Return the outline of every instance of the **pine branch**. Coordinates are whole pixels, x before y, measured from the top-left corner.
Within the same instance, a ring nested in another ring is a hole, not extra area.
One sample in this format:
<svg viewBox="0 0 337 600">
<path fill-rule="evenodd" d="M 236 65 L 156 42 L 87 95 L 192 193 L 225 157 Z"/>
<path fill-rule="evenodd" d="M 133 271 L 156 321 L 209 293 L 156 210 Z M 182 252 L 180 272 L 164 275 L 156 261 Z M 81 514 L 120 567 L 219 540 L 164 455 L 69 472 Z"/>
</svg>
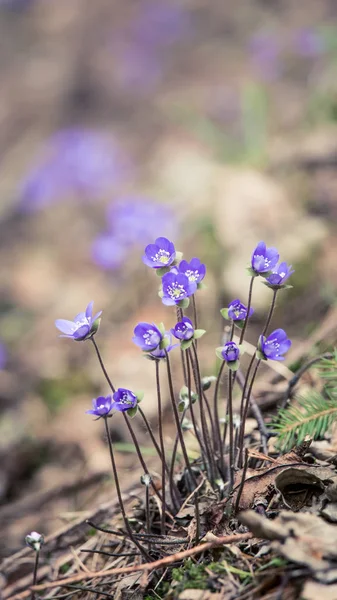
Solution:
<svg viewBox="0 0 337 600">
<path fill-rule="evenodd" d="M 331 357 L 323 359 L 319 368 L 320 376 L 326 382 L 322 393 L 312 391 L 308 396 L 297 398 L 297 405 L 280 410 L 277 419 L 272 424 L 272 429 L 278 433 L 278 446 L 285 451 L 289 450 L 293 446 L 302 443 L 304 439 L 307 435 L 314 439 L 321 438 L 337 419 L 337 349 Z"/>
</svg>

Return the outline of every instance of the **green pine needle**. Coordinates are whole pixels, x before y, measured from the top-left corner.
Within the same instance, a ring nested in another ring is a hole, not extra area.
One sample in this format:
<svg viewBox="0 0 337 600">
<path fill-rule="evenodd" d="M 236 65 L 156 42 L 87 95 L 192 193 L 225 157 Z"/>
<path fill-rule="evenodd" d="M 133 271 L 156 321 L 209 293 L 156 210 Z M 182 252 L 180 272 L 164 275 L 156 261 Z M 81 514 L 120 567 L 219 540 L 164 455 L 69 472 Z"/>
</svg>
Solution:
<svg viewBox="0 0 337 600">
<path fill-rule="evenodd" d="M 301 444 L 304 440 L 306 436 L 316 439 L 322 438 L 327 431 L 337 419 L 337 350 L 332 358 L 324 359 L 319 367 L 320 375 L 326 382 L 322 393 L 314 391 L 310 392 L 307 396 L 297 398 L 297 405 L 288 407 L 280 411 L 274 423 L 272 423 L 272 429 L 278 433 L 278 445 L 282 450 L 287 451 L 295 445 Z"/>
</svg>

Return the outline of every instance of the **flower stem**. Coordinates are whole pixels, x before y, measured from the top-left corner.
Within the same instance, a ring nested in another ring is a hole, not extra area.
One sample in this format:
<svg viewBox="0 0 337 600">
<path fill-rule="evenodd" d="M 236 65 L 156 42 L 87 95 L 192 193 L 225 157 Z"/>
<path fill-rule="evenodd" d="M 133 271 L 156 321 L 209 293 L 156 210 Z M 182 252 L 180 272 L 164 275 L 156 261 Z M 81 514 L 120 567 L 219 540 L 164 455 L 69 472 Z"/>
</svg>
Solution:
<svg viewBox="0 0 337 600">
<path fill-rule="evenodd" d="M 229 436 L 229 492 L 231 492 L 233 486 L 234 476 L 234 434 L 233 411 L 233 402 L 232 393 L 233 387 L 232 372 L 233 371 L 229 370 L 228 381 L 228 414 Z"/>
<path fill-rule="evenodd" d="M 150 559 L 147 552 L 135 538 L 134 536 L 127 517 L 121 493 L 118 476 L 117 469 L 114 456 L 112 442 L 107 417 L 103 417 L 107 436 L 110 455 L 111 461 L 114 477 L 116 489 L 120 507 L 122 514 L 123 519 L 126 530 L 130 538 L 140 551 L 146 560 Z"/>
<path fill-rule="evenodd" d="M 252 297 L 253 286 L 256 275 L 254 275 L 251 277 L 248 296 L 247 311 L 247 312 L 243 327 L 241 331 L 239 345 L 242 344 L 246 330 L 248 322 L 251 305 Z"/>
<path fill-rule="evenodd" d="M 171 402 L 180 442 L 181 447 L 186 467 L 192 484 L 196 487 L 197 483 L 191 467 L 187 452 L 182 430 L 181 425 L 179 420 L 179 416 L 174 396 L 172 376 L 169 356 L 167 351 L 165 350 L 167 368 L 167 372 L 169 387 Z"/>
<path fill-rule="evenodd" d="M 273 296 L 267 319 L 263 331 L 261 335 L 264 336 L 265 336 L 266 333 L 272 318 L 273 313 L 275 306 L 276 298 L 278 290 L 279 289 L 275 289 L 274 291 L 273 289 Z"/>
<path fill-rule="evenodd" d="M 161 455 L 162 470 L 161 474 L 162 478 L 162 504 L 161 527 L 161 534 L 164 535 L 165 533 L 166 506 L 166 467 L 165 448 L 163 435 L 162 416 L 162 407 L 161 394 L 159 372 L 159 361 L 157 360 L 155 361 L 156 381 L 157 397 L 158 407 L 158 413 L 159 435 Z"/>
<path fill-rule="evenodd" d="M 219 370 L 217 378 L 215 385 L 213 402 L 215 425 L 216 433 L 216 437 L 214 441 L 215 452 L 220 452 L 220 461 L 221 471 L 223 475 L 225 471 L 224 468 L 223 454 L 221 451 L 222 442 L 221 444 L 221 431 L 219 418 L 218 403 L 218 395 L 220 383 L 225 364 L 225 362 L 223 361 Z"/>
<path fill-rule="evenodd" d="M 244 408 L 243 414 L 240 431 L 239 442 L 239 449 L 238 464 L 240 468 L 242 461 L 242 456 L 243 452 L 245 423 L 247 418 L 248 410 L 250 399 L 251 392 L 258 369 L 262 359 L 258 359 L 255 366 L 251 379 L 249 387 L 247 394 L 246 401 Z M 250 364 L 252 365 L 255 358 L 255 353 Z M 248 381 L 248 376 L 246 376 L 246 381 Z"/>
<path fill-rule="evenodd" d="M 209 464 L 209 476 L 211 484 L 214 485 L 215 481 L 216 466 L 214 459 L 214 454 L 212 451 L 208 426 L 205 414 L 203 393 L 201 381 L 201 377 L 199 364 L 196 346 L 192 342 L 192 348 L 194 356 L 194 365 L 193 363 L 192 354 L 190 350 L 188 350 L 189 355 L 192 366 L 195 382 L 197 388 L 197 392 L 199 397 L 199 401 L 201 424 L 206 454 Z"/>
<path fill-rule="evenodd" d="M 36 584 L 37 578 L 37 574 L 39 559 L 39 554 L 40 554 L 39 550 L 36 551 L 34 568 L 33 577 L 33 586 L 37 585 Z M 35 598 L 35 592 L 33 591 L 32 593 L 31 600 L 34 600 Z"/>
<path fill-rule="evenodd" d="M 101 355 L 94 337 L 92 337 L 90 338 L 93 344 L 96 351 L 97 356 L 102 370 L 107 381 L 113 393 L 115 393 L 115 389 L 113 385 L 105 368 Z"/>
<path fill-rule="evenodd" d="M 144 471 L 147 475 L 150 475 L 147 466 L 145 462 L 137 439 L 132 426 L 130 420 L 126 415 L 125 412 L 122 412 L 124 419 L 129 431 L 133 441 L 138 457 Z M 162 502 L 162 498 L 155 485 L 151 477 L 151 485 L 154 492 Z"/>
</svg>

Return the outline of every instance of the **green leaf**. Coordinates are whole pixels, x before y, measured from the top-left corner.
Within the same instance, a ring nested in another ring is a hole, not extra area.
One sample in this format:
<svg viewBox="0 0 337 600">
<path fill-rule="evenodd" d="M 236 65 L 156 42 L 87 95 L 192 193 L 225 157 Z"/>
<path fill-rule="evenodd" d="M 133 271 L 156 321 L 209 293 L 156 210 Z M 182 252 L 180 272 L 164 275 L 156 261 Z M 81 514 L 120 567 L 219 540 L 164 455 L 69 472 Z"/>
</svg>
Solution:
<svg viewBox="0 0 337 600">
<path fill-rule="evenodd" d="M 206 330 L 202 329 L 196 329 L 194 332 L 194 339 L 198 339 L 202 337 L 206 332 Z"/>
<path fill-rule="evenodd" d="M 185 298 L 181 300 L 178 304 L 179 307 L 184 309 L 188 307 L 189 305 L 189 299 L 187 298 Z"/>
<path fill-rule="evenodd" d="M 183 257 L 183 253 L 180 251 L 176 251 L 176 256 L 174 262 L 173 260 L 173 265 L 174 265 L 178 264 L 181 261 Z"/>
<path fill-rule="evenodd" d="M 212 383 L 216 381 L 217 378 L 214 376 L 206 376 L 201 379 L 202 388 L 204 392 L 205 391 L 208 390 L 211 386 Z"/>
<path fill-rule="evenodd" d="M 164 267 L 156 269 L 156 275 L 159 277 L 161 277 L 170 271 L 170 267 Z"/>
<path fill-rule="evenodd" d="M 197 288 L 198 290 L 207 289 L 207 285 L 202 281 L 197 283 Z"/>
<path fill-rule="evenodd" d="M 217 347 L 215 351 L 217 357 L 223 361 L 224 360 L 222 354 L 223 347 L 221 346 L 222 347 Z"/>
<path fill-rule="evenodd" d="M 161 342 L 159 346 L 161 350 L 164 349 L 166 349 L 170 344 L 170 337 L 165 335 Z"/>
<path fill-rule="evenodd" d="M 186 350 L 192 345 L 193 341 L 193 339 L 189 340 L 185 340 L 181 341 L 181 348 L 182 350 Z"/>
<path fill-rule="evenodd" d="M 257 348 L 256 353 L 256 357 L 260 360 L 267 360 L 267 359 L 263 353 L 259 350 Z"/>
<path fill-rule="evenodd" d="M 134 418 L 137 413 L 138 409 L 138 407 L 136 406 L 132 408 L 130 408 L 130 409 L 126 411 L 128 415 L 130 418 Z"/>
<path fill-rule="evenodd" d="M 224 308 L 220 310 L 220 312 L 224 319 L 228 320 L 229 319 L 228 312 L 228 308 Z"/>
<path fill-rule="evenodd" d="M 164 335 L 166 330 L 165 329 L 164 323 L 162 322 L 157 325 L 157 326 L 161 334 Z"/>
<path fill-rule="evenodd" d="M 139 403 L 143 400 L 144 396 L 144 392 L 142 391 L 137 391 L 139 392 L 134 392 L 137 398 L 138 403 Z"/>
<path fill-rule="evenodd" d="M 237 371 L 239 369 L 240 365 L 240 364 L 239 360 L 235 360 L 237 361 L 233 361 L 227 362 L 227 364 L 228 368 L 233 371 Z"/>
</svg>

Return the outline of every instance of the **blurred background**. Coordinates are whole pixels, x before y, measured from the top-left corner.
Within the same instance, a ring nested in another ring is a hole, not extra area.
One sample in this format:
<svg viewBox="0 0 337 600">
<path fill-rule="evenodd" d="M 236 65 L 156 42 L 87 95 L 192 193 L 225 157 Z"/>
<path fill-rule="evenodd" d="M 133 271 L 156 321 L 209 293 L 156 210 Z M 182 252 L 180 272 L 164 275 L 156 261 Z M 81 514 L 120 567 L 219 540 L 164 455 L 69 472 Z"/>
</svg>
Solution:
<svg viewBox="0 0 337 600">
<path fill-rule="evenodd" d="M 337 274 L 335 225 L 337 213 L 337 6 L 335 0 L 256 0 L 234 3 L 177 0 L 0 0 L 0 294 L 0 557 L 22 547 L 24 535 L 32 529 L 50 533 L 100 497 L 111 497 L 111 483 L 104 478 L 110 468 L 102 428 L 85 414 L 94 396 L 109 393 L 90 345 L 59 339 L 53 320 L 73 317 L 94 300 L 96 309 L 104 312 L 97 339 L 114 385 L 145 390 L 144 409 L 156 427 L 153 363 L 144 360 L 131 340 L 134 326 L 140 319 L 174 325 L 174 312 L 162 305 L 157 295 L 158 279 L 140 261 L 144 246 L 161 235 L 171 238 L 188 259 L 197 256 L 207 265 L 207 286 L 198 299 L 201 325 L 208 331 L 200 347 L 204 375 L 215 370 L 214 346 L 219 345 L 224 324 L 218 310 L 235 297 L 247 301 L 248 278 L 245 272 L 252 250 L 261 239 L 278 248 L 283 258 L 294 265 L 293 288 L 281 296 L 274 323 L 287 329 L 296 349 L 324 322 L 332 331 Z M 130 484 L 130 473 L 139 477 L 128 435 L 116 417 L 111 424 L 122 474 Z M 254 343 L 270 300 L 270 291 L 259 283 L 253 301 L 255 312 L 247 338 Z M 141 423 L 136 422 L 141 442 L 148 445 Z M 175 431 L 167 425 L 168 443 Z"/>
</svg>

